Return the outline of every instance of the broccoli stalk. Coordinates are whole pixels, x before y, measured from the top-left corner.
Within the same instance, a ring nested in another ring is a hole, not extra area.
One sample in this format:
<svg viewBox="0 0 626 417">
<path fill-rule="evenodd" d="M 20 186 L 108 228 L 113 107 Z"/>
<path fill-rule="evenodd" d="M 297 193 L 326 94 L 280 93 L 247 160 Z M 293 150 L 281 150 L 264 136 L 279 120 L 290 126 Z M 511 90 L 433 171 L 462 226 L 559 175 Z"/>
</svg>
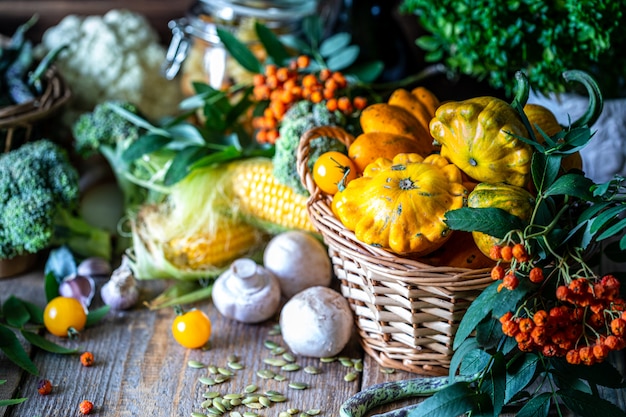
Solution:
<svg viewBox="0 0 626 417">
<path fill-rule="evenodd" d="M 314 104 L 307 100 L 302 100 L 293 105 L 286 113 L 279 129 L 280 134 L 275 146 L 275 154 L 273 158 L 274 170 L 274 175 L 279 182 L 290 187 L 299 194 L 308 195 L 308 191 L 304 187 L 296 170 L 297 162 L 296 152 L 301 136 L 307 131 L 314 127 L 323 126 L 346 126 L 348 122 L 345 116 L 338 112 L 330 112 L 324 103 Z M 309 162 L 310 170 L 318 156 L 327 151 L 345 151 L 345 145 L 333 138 L 320 137 L 312 140 L 310 144 L 311 148 Z"/>
<path fill-rule="evenodd" d="M 107 259 L 111 258 L 111 238 L 107 232 L 89 224 L 77 214 L 79 203 L 79 176 L 64 150 L 49 140 L 43 139 L 33 142 L 27 143 L 16 149 L 0 156 L 0 259 L 10 259 L 16 256 L 34 253 L 55 246 L 66 245 L 75 253 L 81 256 L 99 256 Z"/>
</svg>

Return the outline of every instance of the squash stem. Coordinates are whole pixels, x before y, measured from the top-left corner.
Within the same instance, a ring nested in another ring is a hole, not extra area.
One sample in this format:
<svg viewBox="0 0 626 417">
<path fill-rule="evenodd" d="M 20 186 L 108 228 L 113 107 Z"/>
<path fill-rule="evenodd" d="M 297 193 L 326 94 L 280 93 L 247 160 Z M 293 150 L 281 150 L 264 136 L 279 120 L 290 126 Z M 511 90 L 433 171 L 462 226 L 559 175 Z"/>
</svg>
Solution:
<svg viewBox="0 0 626 417">
<path fill-rule="evenodd" d="M 588 107 L 584 114 L 578 119 L 572 123 L 571 127 L 574 128 L 585 126 L 591 127 L 598 119 L 603 109 L 603 100 L 601 92 L 595 80 L 586 72 L 579 70 L 571 70 L 563 72 L 562 76 L 567 81 L 578 81 L 586 88 L 589 98 L 589 102 Z"/>
<path fill-rule="evenodd" d="M 515 96 L 512 102 L 511 101 L 511 106 L 515 109 L 524 107 L 528 100 L 530 91 L 530 87 L 528 79 L 526 75 L 521 71 L 517 71 L 515 75 L 516 85 L 516 91 Z"/>
</svg>

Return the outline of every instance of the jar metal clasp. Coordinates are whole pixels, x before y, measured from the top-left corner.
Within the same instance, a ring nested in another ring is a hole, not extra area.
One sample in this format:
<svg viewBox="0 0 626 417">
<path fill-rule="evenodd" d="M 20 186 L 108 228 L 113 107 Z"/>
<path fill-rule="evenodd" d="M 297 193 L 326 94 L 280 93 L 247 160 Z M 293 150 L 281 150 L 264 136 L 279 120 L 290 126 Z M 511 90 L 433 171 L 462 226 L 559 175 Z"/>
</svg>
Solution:
<svg viewBox="0 0 626 417">
<path fill-rule="evenodd" d="M 166 57 L 161 69 L 161 73 L 166 79 L 170 80 L 174 79 L 181 69 L 182 65 L 188 54 L 191 46 L 191 40 L 187 30 L 185 29 L 188 25 L 187 19 L 182 17 L 181 19 L 173 20 L 168 23 L 168 27 L 172 30 L 172 38 L 166 54 Z"/>
</svg>

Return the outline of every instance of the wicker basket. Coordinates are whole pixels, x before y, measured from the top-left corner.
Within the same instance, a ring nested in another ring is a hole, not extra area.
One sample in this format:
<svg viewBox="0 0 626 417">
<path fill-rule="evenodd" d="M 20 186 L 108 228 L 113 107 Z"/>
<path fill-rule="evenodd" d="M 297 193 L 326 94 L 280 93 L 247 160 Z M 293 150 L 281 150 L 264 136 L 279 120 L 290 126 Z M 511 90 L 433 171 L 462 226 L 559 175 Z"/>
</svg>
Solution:
<svg viewBox="0 0 626 417">
<path fill-rule="evenodd" d="M 320 191 L 315 184 L 307 166 L 311 140 L 323 136 L 336 138 L 348 146 L 354 138 L 342 129 L 334 127 L 313 128 L 302 136 L 298 151 L 298 171 L 305 186 L 311 195 L 308 201 L 308 210 L 313 224 L 322 235 L 329 251 L 335 273 L 340 282 L 341 292 L 348 300 L 355 315 L 356 324 L 364 350 L 382 366 L 425 375 L 447 375 L 453 351 L 452 346 L 455 332 L 462 317 L 470 304 L 482 290 L 492 282 L 488 267 L 479 270 L 428 265 L 415 260 L 403 258 L 382 249 L 363 244 L 334 216 L 330 207 L 332 198 Z"/>
<path fill-rule="evenodd" d="M 54 66 L 47 70 L 42 78 L 44 89 L 42 95 L 33 100 L 20 104 L 0 108 L 0 153 L 7 152 L 12 149 L 31 139 L 32 130 L 36 123 L 50 116 L 64 104 L 71 96 L 70 90 Z"/>
</svg>

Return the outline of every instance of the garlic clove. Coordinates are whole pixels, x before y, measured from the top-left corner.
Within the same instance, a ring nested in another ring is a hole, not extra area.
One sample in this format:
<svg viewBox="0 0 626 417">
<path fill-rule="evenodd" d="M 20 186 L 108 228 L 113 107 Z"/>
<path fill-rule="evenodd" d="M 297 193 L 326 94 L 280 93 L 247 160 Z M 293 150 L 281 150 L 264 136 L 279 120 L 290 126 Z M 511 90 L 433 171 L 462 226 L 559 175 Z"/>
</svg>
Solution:
<svg viewBox="0 0 626 417">
<path fill-rule="evenodd" d="M 59 286 L 59 293 L 61 296 L 74 298 L 81 302 L 85 308 L 88 308 L 95 294 L 95 284 L 93 279 L 89 276 L 77 274 L 73 274 L 66 277 Z"/>
<path fill-rule="evenodd" d="M 110 263 L 106 259 L 99 257 L 89 257 L 80 262 L 77 268 L 77 274 L 87 276 L 108 276 L 111 274 L 112 270 Z"/>
<path fill-rule="evenodd" d="M 139 297 L 139 293 L 136 280 L 129 265 L 128 259 L 124 256 L 121 264 L 118 268 L 114 270 L 108 282 L 103 285 L 100 292 L 103 302 L 115 310 L 124 310 L 133 307 L 137 302 Z"/>
</svg>

